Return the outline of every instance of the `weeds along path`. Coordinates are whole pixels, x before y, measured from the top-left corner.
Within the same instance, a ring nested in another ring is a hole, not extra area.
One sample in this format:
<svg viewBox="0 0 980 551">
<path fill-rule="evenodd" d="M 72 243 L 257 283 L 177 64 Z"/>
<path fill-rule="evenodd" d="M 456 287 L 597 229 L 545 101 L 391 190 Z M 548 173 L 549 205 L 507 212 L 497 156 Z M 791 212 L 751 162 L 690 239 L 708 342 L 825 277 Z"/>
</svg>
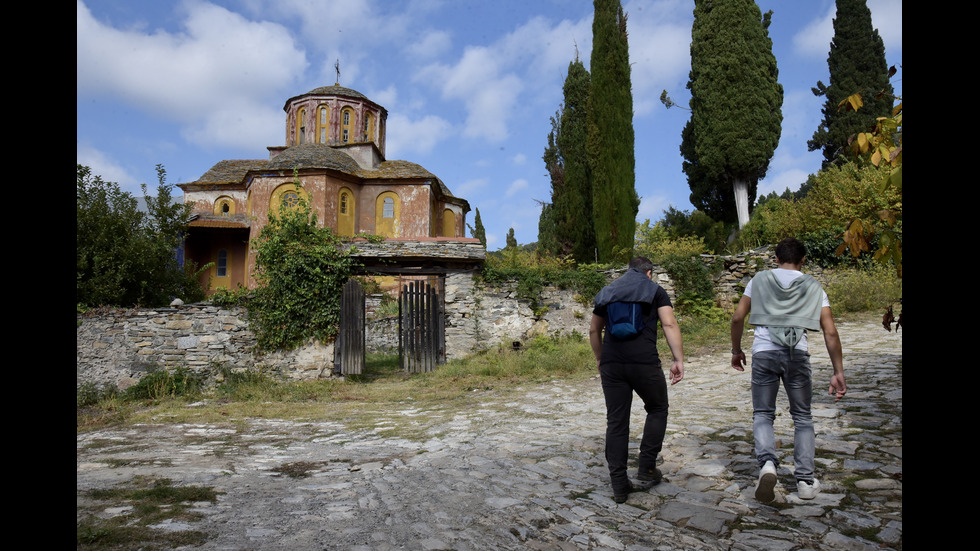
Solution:
<svg viewBox="0 0 980 551">
<path fill-rule="evenodd" d="M 814 502 L 797 499 L 791 473 L 792 424 L 782 396 L 776 434 L 786 455 L 778 473 L 777 502 L 763 506 L 752 498 L 757 472 L 752 454 L 749 374 L 732 371 L 727 354 L 688 359 L 685 380 L 670 389 L 671 412 L 662 465 L 666 481 L 648 492 L 633 493 L 623 505 L 613 503 L 603 453 L 605 411 L 598 379 L 552 381 L 513 392 L 477 391 L 462 407 L 425 411 L 406 404 L 356 421 L 292 422 L 269 419 L 249 419 L 223 425 L 159 424 L 101 430 L 77 435 L 77 511 L 80 538 L 95 542 L 115 524 L 146 525 L 133 539 L 160 541 L 163 549 L 237 550 L 338 549 L 350 550 L 625 549 L 629 548 L 756 549 L 901 549 L 902 485 L 902 339 L 871 322 L 840 324 L 849 394 L 836 405 L 826 393 L 831 371 L 820 336 L 812 335 L 819 476 L 825 488 Z M 141 497 L 106 497 L 104 490 L 153 486 L 213 489 L 215 496 L 161 506 L 155 517 L 141 511 Z M 633 435 L 641 431 L 642 407 L 634 402 Z"/>
</svg>

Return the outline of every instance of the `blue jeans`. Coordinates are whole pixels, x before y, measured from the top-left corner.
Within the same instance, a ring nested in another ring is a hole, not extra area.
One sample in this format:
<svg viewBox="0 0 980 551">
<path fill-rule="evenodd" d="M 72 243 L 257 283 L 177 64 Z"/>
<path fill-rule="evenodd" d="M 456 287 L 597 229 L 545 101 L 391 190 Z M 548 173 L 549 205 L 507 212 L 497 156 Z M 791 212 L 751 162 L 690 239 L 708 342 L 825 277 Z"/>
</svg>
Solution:
<svg viewBox="0 0 980 551">
<path fill-rule="evenodd" d="M 661 365 L 648 365 L 600 363 L 600 372 L 607 413 L 607 422 L 605 454 L 614 491 L 624 489 L 629 485 L 627 470 L 630 416 L 634 390 L 642 400 L 647 414 L 640 443 L 638 467 L 641 471 L 655 468 L 658 455 L 661 451 L 666 430 L 668 409 L 667 384 Z"/>
<path fill-rule="evenodd" d="M 814 470 L 815 436 L 811 414 L 812 382 L 809 353 L 799 350 L 784 349 L 775 351 L 760 351 L 752 356 L 752 372 L 753 430 L 756 456 L 760 467 L 768 460 L 779 466 L 775 451 L 774 423 L 776 399 L 781 380 L 789 402 L 789 409 L 794 425 L 794 451 L 795 479 L 812 483 Z"/>
</svg>

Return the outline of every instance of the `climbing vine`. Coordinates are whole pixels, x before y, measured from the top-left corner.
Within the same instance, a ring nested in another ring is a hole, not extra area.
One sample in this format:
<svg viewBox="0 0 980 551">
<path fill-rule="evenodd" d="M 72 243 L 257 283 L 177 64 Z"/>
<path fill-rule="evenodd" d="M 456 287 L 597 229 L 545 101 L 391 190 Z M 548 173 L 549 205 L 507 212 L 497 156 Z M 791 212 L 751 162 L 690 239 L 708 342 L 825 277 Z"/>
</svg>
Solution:
<svg viewBox="0 0 980 551">
<path fill-rule="evenodd" d="M 303 200 L 299 205 L 290 209 L 281 209 L 278 215 L 270 213 L 269 221 L 252 245 L 256 255 L 256 277 L 260 285 L 247 300 L 248 315 L 256 335 L 258 348 L 268 350 L 293 348 L 310 339 L 326 340 L 335 335 L 339 329 L 340 301 L 343 286 L 354 273 L 357 265 L 351 254 L 354 248 L 329 229 L 318 225 L 316 215 Z"/>
</svg>

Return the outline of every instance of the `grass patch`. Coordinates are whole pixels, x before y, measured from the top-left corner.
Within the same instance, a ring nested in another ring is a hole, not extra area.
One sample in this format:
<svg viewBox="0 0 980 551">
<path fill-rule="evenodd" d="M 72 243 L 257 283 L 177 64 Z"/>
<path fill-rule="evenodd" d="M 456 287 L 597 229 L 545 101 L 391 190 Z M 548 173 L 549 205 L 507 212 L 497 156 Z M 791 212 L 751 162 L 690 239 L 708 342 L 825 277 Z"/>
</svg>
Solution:
<svg viewBox="0 0 980 551">
<path fill-rule="evenodd" d="M 189 545 L 199 545 L 208 539 L 207 533 L 196 530 L 164 530 L 153 527 L 167 521 L 192 523 L 203 517 L 192 509 L 196 504 L 202 502 L 216 503 L 218 494 L 212 488 L 197 486 L 175 487 L 169 479 L 152 479 L 137 477 L 130 485 L 104 489 L 95 489 L 81 494 L 88 502 L 86 506 L 79 505 L 76 528 L 77 550 L 82 551 L 97 550 L 118 551 L 134 549 L 153 550 L 164 550 Z M 115 508 L 119 513 L 106 518 L 104 512 Z"/>
<path fill-rule="evenodd" d="M 527 386 L 559 379 L 573 381 L 586 379 L 597 375 L 595 359 L 587 339 L 579 333 L 557 337 L 537 337 L 526 342 L 516 351 L 509 341 L 461 360 L 453 360 L 428 373 L 408 374 L 400 370 L 397 356 L 368 354 L 364 373 L 358 376 L 282 383 L 261 372 L 224 370 L 216 385 L 205 389 L 186 373 L 161 371 L 138 392 L 102 392 L 96 399 L 94 389 L 88 388 L 77 410 L 77 432 L 135 423 L 202 423 L 242 427 L 250 419 L 260 418 L 319 421 L 338 420 L 355 429 L 384 431 L 385 435 L 413 439 L 425 436 L 431 428 L 443 422 L 453 411 L 486 407 L 488 392 L 503 398 L 507 393 L 523 391 Z M 728 320 L 711 320 L 683 314 L 679 319 L 686 360 L 727 351 L 730 346 L 730 325 Z M 662 333 L 658 338 L 660 356 L 665 365 L 669 365 L 671 354 Z M 878 312 L 840 316 L 850 321 L 877 318 Z M 391 415 L 408 407 L 426 414 L 413 416 Z"/>
<path fill-rule="evenodd" d="M 310 476 L 310 472 L 319 470 L 324 465 L 321 463 L 302 461 L 287 463 L 281 465 L 271 470 L 273 471 L 294 478 L 306 478 Z"/>
</svg>

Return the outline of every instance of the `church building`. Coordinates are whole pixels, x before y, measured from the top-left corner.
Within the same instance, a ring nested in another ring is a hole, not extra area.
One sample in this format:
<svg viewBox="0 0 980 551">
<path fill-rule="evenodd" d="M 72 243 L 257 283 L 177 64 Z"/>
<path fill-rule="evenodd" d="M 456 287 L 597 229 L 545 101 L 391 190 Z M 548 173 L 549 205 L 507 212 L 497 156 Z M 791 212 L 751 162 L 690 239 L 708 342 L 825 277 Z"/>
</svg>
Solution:
<svg viewBox="0 0 980 551">
<path fill-rule="evenodd" d="M 424 243 L 423 250 L 437 250 L 441 242 L 472 245 L 474 239 L 465 237 L 468 201 L 454 196 L 439 178 L 414 162 L 386 159 L 385 148 L 387 111 L 357 91 L 334 84 L 288 99 L 285 104 L 285 146 L 270 146 L 268 159 L 221 160 L 195 181 L 179 184 L 186 203 L 192 204 L 192 218 L 185 244 L 185 257 L 201 266 L 214 262 L 209 274 L 202 275 L 202 283 L 210 282 L 210 293 L 220 288 L 255 287 L 254 257 L 248 245 L 268 222 L 270 213 L 295 206 L 300 197 L 308 202 L 320 223 L 339 235 L 355 239 L 360 234 L 380 235 L 393 244 Z"/>
</svg>

